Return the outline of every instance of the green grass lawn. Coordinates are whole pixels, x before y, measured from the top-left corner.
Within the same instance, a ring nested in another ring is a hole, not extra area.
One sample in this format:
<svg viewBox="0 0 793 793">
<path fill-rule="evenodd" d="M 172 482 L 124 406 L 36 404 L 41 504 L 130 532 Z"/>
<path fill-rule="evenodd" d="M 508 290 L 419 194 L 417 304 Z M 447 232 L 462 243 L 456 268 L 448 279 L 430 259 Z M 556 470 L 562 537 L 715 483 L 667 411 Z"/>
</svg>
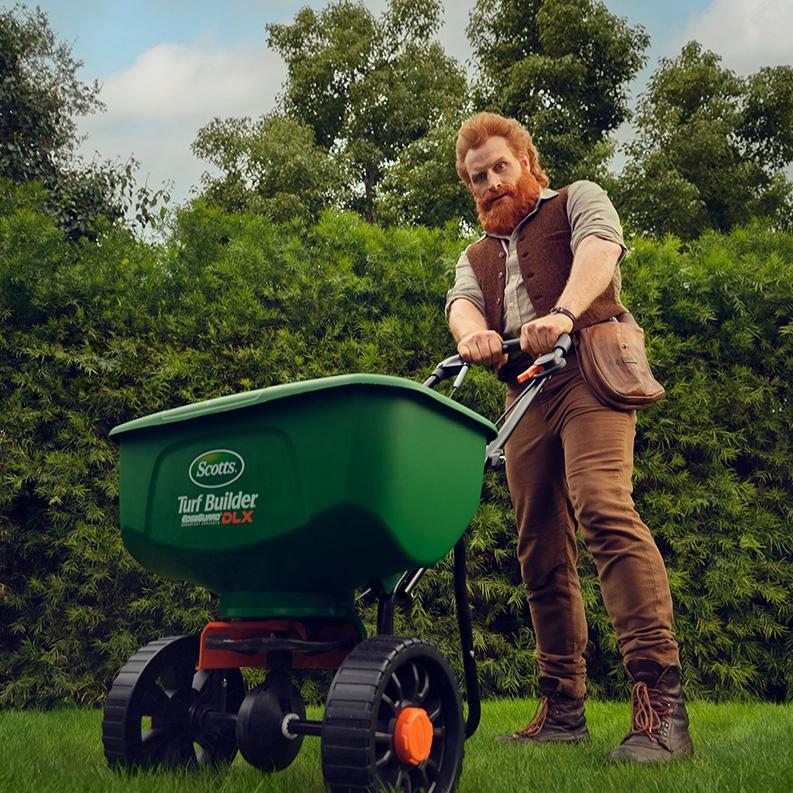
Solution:
<svg viewBox="0 0 793 793">
<path fill-rule="evenodd" d="M 605 758 L 608 750 L 620 740 L 630 721 L 628 703 L 588 702 L 587 711 L 592 741 L 582 745 L 537 747 L 497 744 L 494 736 L 523 725 L 533 716 L 535 701 L 506 700 L 485 703 L 481 727 L 468 743 L 459 793 L 494 791 L 572 793 L 632 791 L 647 793 L 659 791 L 723 793 L 745 791 L 792 793 L 793 781 L 793 707 L 764 704 L 711 704 L 699 701 L 689 705 L 696 751 L 694 759 L 654 768 L 609 765 Z M 73 793 L 319 793 L 323 791 L 318 739 L 306 738 L 301 754 L 289 769 L 267 777 L 238 758 L 226 773 L 142 773 L 127 777 L 114 774 L 105 765 L 101 742 L 101 715 L 100 711 L 65 710 L 47 713 L 31 711 L 0 712 L 0 792 L 5 793 L 46 792 Z"/>
</svg>

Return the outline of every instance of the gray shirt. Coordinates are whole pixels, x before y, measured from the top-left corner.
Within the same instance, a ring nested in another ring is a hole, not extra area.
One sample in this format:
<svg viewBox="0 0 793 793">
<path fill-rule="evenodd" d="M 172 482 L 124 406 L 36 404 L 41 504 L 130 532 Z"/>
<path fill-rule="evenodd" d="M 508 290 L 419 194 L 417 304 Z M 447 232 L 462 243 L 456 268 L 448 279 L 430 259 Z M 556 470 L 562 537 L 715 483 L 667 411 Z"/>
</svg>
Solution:
<svg viewBox="0 0 793 793">
<path fill-rule="evenodd" d="M 570 246 L 574 256 L 579 245 L 585 237 L 592 235 L 617 243 L 625 251 L 622 229 L 618 216 L 605 190 L 593 182 L 582 180 L 569 185 L 566 211 L 571 230 Z M 537 211 L 542 202 L 559 193 L 546 187 L 542 192 L 538 204 L 514 230 L 510 236 L 488 235 L 501 241 L 507 257 L 507 276 L 504 299 L 504 337 L 517 337 L 523 324 L 537 317 L 524 285 L 518 260 L 517 243 L 520 226 Z M 485 307 L 483 294 L 465 251 L 463 251 L 456 266 L 454 287 L 447 293 L 446 308 L 447 320 L 452 303 L 459 298 L 465 298 L 474 304 L 484 315 Z"/>
</svg>

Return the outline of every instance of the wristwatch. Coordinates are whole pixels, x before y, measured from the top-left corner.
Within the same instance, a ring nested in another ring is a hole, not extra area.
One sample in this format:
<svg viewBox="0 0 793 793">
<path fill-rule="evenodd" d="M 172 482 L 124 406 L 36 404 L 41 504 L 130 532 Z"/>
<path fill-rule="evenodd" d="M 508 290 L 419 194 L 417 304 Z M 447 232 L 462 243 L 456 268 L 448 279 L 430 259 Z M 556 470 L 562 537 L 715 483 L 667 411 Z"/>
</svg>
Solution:
<svg viewBox="0 0 793 793">
<path fill-rule="evenodd" d="M 570 319 L 574 326 L 577 321 L 577 317 L 570 311 L 563 307 L 557 306 L 550 309 L 549 314 L 561 314 L 565 316 Z"/>
</svg>

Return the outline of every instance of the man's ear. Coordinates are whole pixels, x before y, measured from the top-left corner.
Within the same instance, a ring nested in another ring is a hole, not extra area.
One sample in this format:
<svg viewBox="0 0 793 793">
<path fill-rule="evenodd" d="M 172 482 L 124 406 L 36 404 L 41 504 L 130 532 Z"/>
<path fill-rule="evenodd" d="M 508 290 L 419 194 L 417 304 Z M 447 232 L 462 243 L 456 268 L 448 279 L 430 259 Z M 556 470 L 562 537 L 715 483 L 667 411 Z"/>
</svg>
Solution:
<svg viewBox="0 0 793 793">
<path fill-rule="evenodd" d="M 531 163 L 527 152 L 524 152 L 519 159 L 520 163 L 528 169 L 530 169 Z"/>
</svg>

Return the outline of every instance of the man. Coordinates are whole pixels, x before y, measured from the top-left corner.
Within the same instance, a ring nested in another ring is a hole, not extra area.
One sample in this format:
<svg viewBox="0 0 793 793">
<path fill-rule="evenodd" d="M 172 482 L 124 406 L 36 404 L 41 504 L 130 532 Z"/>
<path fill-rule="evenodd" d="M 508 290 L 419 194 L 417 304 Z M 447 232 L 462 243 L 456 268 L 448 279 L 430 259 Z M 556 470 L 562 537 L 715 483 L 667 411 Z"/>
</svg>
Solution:
<svg viewBox="0 0 793 793">
<path fill-rule="evenodd" d="M 506 471 L 518 525 L 518 554 L 536 635 L 542 703 L 532 723 L 505 739 L 517 742 L 578 741 L 588 737 L 584 713 L 586 624 L 576 565 L 575 519 L 596 562 L 602 592 L 627 670 L 633 681 L 631 730 L 609 759 L 656 763 L 693 753 L 681 685 L 678 647 L 672 631 L 672 604 L 664 563 L 647 527 L 636 512 L 630 495 L 636 414 L 612 409 L 599 402 L 582 379 L 574 351 L 565 369 L 555 375 L 527 412 L 506 447 Z M 529 363 L 509 364 L 502 352 L 502 338 L 520 336 L 522 349 L 533 358 L 551 349 L 558 337 L 621 313 L 619 261 L 625 251 L 618 216 L 603 190 L 589 181 L 551 191 L 529 134 L 517 121 L 482 112 L 464 123 L 457 136 L 457 172 L 473 194 L 485 235 L 460 255 L 454 287 L 447 297 L 447 318 L 461 355 L 472 362 L 495 367 L 508 385 L 508 405 L 521 393 L 515 378 Z"/>
</svg>

